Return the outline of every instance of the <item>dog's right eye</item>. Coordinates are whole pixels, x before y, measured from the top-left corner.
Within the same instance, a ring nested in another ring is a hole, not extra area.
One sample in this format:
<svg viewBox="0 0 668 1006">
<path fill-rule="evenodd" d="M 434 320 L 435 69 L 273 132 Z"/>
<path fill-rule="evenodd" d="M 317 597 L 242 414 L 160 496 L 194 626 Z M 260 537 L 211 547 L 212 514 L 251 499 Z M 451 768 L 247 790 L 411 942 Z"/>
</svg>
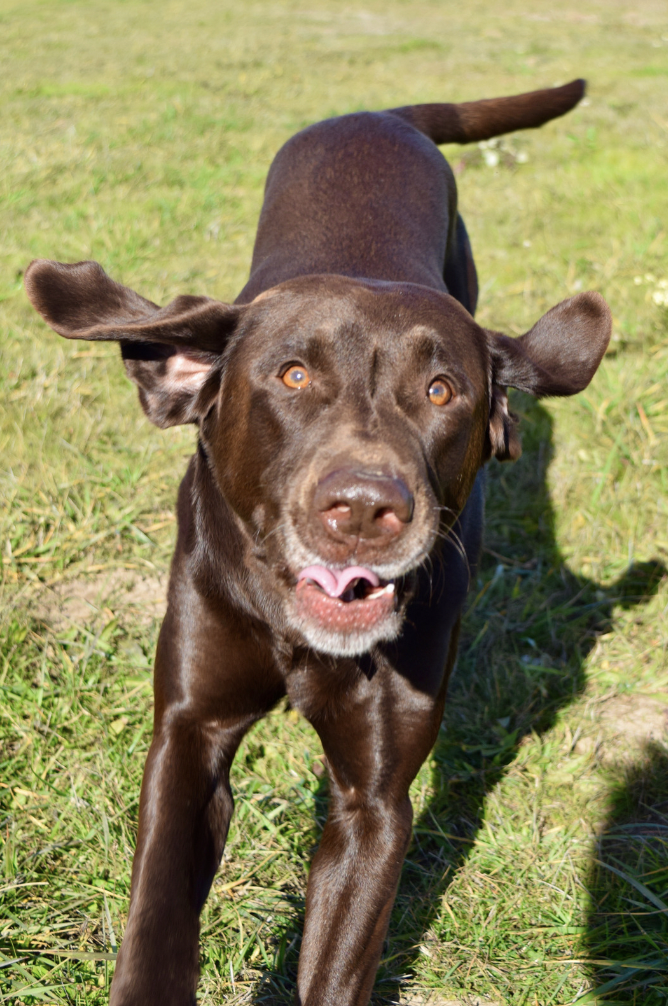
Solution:
<svg viewBox="0 0 668 1006">
<path fill-rule="evenodd" d="M 449 383 L 443 377 L 439 377 L 432 381 L 428 389 L 428 396 L 431 403 L 437 406 L 442 406 L 447 404 L 453 396 L 453 392 Z"/>
<path fill-rule="evenodd" d="M 282 375 L 282 381 L 288 388 L 300 390 L 307 387 L 311 382 L 309 374 L 305 367 L 299 364 L 290 364 Z"/>
</svg>

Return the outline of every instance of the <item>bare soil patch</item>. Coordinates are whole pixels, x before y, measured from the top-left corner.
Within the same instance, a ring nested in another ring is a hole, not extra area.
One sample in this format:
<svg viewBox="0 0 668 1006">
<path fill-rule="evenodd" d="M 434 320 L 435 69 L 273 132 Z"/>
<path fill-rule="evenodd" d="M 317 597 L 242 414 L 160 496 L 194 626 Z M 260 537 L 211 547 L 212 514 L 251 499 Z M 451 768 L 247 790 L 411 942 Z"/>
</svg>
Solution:
<svg viewBox="0 0 668 1006">
<path fill-rule="evenodd" d="M 114 616 L 132 620 L 141 625 L 149 624 L 152 620 L 162 618 L 166 610 L 167 574 L 145 576 L 134 571 L 116 569 L 94 577 L 83 577 L 56 585 L 45 590 L 36 598 L 34 614 L 54 631 L 60 631 L 74 624 L 88 624 Z"/>
<path fill-rule="evenodd" d="M 631 746 L 639 745 L 650 740 L 668 740 L 668 705 L 664 700 L 641 694 L 613 697 L 603 705 L 600 718 L 601 725 L 607 736 L 609 742 L 617 740 Z"/>
<path fill-rule="evenodd" d="M 401 1006 L 503 1006 L 499 1001 L 479 997 L 475 995 L 466 997 L 462 999 L 444 999 L 436 992 L 432 994 L 420 995 L 413 995 L 409 994 L 406 998 L 402 997 L 401 1002 Z"/>
<path fill-rule="evenodd" d="M 582 735 L 576 738 L 572 749 L 578 754 L 585 754 L 595 750 L 598 761 L 609 763 L 615 762 L 622 756 L 635 756 L 644 745 L 651 741 L 668 743 L 668 703 L 662 698 L 640 693 L 633 693 L 626 695 L 615 695 L 592 704 L 589 714 L 582 723 Z"/>
</svg>

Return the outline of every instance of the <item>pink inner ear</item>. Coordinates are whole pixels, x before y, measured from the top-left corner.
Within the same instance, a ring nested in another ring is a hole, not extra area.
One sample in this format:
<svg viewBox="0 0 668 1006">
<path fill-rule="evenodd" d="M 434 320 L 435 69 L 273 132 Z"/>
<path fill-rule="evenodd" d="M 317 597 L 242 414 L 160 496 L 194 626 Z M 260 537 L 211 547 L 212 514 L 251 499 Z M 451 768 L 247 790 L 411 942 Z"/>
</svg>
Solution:
<svg viewBox="0 0 668 1006">
<path fill-rule="evenodd" d="M 191 392 L 196 392 L 201 388 L 212 369 L 213 364 L 182 352 L 178 352 L 167 359 L 167 374 L 169 383 L 176 389 L 185 390 Z"/>
</svg>

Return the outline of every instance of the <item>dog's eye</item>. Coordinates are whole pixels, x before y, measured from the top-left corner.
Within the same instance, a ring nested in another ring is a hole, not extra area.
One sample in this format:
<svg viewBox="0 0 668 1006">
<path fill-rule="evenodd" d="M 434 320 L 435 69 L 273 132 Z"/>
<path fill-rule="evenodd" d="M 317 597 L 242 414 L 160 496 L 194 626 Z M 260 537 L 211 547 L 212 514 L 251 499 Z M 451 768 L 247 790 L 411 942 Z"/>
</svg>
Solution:
<svg viewBox="0 0 668 1006">
<path fill-rule="evenodd" d="M 453 392 L 451 386 L 443 377 L 439 377 L 431 382 L 428 391 L 428 396 L 432 404 L 439 406 L 443 406 L 449 402 L 453 396 Z"/>
<path fill-rule="evenodd" d="M 282 380 L 285 385 L 292 389 L 302 389 L 307 387 L 311 382 L 309 374 L 305 367 L 299 364 L 291 364 L 282 375 Z"/>
</svg>

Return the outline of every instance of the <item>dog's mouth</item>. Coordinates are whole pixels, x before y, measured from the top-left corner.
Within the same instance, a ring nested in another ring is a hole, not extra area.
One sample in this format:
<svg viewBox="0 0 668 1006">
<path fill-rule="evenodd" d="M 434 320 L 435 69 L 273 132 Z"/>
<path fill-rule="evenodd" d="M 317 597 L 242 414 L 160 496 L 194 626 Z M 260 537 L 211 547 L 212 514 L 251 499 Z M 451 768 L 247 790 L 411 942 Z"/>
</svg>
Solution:
<svg viewBox="0 0 668 1006">
<path fill-rule="evenodd" d="M 300 615 L 324 628 L 340 632 L 363 631 L 376 626 L 387 618 L 395 611 L 396 593 L 394 581 L 382 582 L 373 571 L 365 567 L 353 566 L 339 570 L 317 565 L 304 568 L 299 574 L 296 589 L 296 603 Z"/>
</svg>

